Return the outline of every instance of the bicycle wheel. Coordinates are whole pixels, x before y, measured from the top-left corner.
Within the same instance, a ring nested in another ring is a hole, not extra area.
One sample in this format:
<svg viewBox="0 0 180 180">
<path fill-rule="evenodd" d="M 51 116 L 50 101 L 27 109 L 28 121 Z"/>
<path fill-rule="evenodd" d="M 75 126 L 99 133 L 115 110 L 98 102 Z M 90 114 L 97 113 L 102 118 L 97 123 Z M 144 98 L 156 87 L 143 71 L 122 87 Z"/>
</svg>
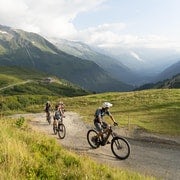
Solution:
<svg viewBox="0 0 180 180">
<path fill-rule="evenodd" d="M 53 131 L 56 136 L 57 133 L 57 125 L 55 124 L 53 124 Z"/>
<path fill-rule="evenodd" d="M 66 129 L 64 125 L 65 124 L 60 123 L 62 124 L 58 124 L 58 135 L 60 139 L 63 139 L 65 137 L 66 133 Z"/>
<path fill-rule="evenodd" d="M 123 160 L 129 157 L 130 153 L 130 146 L 128 142 L 128 141 L 121 137 L 116 136 L 116 137 L 113 138 L 111 142 L 111 149 L 114 155 L 119 159 Z"/>
<path fill-rule="evenodd" d="M 100 140 L 98 136 L 97 135 L 98 133 L 94 130 L 92 129 L 88 131 L 87 134 L 87 140 L 89 144 L 92 148 L 98 148 L 100 145 Z"/>
</svg>

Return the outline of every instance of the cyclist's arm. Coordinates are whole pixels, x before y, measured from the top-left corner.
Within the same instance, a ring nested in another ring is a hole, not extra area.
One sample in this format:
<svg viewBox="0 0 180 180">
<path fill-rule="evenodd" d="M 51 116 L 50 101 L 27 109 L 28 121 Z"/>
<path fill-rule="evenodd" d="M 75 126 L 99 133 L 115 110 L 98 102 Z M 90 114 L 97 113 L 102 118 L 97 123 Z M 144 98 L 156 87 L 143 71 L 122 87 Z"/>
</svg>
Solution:
<svg viewBox="0 0 180 180">
<path fill-rule="evenodd" d="M 59 110 L 62 117 L 64 118 L 65 116 L 63 110 L 64 109 L 61 109 Z"/>
<path fill-rule="evenodd" d="M 116 122 L 114 118 L 110 112 L 108 110 L 108 113 L 107 113 L 112 121 L 114 122 L 112 123 L 116 123 Z"/>
</svg>

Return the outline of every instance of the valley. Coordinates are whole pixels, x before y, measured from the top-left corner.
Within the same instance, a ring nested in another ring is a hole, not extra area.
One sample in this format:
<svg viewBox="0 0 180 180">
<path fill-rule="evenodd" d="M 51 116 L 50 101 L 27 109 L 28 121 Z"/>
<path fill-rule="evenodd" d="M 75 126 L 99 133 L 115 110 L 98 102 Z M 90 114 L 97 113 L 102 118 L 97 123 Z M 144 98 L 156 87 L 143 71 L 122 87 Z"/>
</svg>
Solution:
<svg viewBox="0 0 180 180">
<path fill-rule="evenodd" d="M 162 50 L 161 55 L 161 59 L 158 55 L 158 50 L 144 50 L 139 49 L 131 50 L 131 49 L 123 51 L 122 49 L 119 50 L 121 55 L 117 56 L 110 55 L 104 50 L 99 50 L 98 48 L 92 47 L 82 42 L 77 42 L 59 39 L 45 38 L 39 34 L 27 32 L 22 30 L 0 25 L 0 66 L 7 66 L 32 69 L 46 73 L 66 80 L 84 89 L 95 93 L 108 92 L 123 92 L 130 91 L 144 84 L 151 83 L 155 83 L 158 81 L 162 81 L 166 79 L 171 78 L 179 73 L 179 60 L 180 54 L 169 51 L 167 55 L 165 50 Z M 138 61 L 139 54 L 142 55 L 142 60 Z M 145 54 L 141 54 L 143 51 L 147 52 Z M 149 59 L 147 56 L 154 56 Z M 128 60 L 130 64 L 126 64 Z M 137 72 L 136 68 L 140 68 Z M 162 61 L 163 57 L 165 62 Z"/>
</svg>

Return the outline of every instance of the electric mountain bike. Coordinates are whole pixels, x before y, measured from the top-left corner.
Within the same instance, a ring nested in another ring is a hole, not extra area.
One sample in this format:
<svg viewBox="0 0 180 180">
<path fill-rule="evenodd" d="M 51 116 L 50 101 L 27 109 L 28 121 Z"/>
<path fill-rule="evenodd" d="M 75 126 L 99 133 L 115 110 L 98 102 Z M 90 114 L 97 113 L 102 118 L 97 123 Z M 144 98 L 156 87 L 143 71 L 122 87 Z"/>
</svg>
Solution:
<svg viewBox="0 0 180 180">
<path fill-rule="evenodd" d="M 130 145 L 128 141 L 125 138 L 118 135 L 114 132 L 113 131 L 111 126 L 109 124 L 109 127 L 104 130 L 103 133 L 102 137 L 98 136 L 98 133 L 96 129 L 90 129 L 87 133 L 87 140 L 89 144 L 92 148 L 98 148 L 100 146 L 104 146 L 109 143 L 111 144 L 111 150 L 114 155 L 119 159 L 123 160 L 128 158 L 130 154 Z M 109 141 L 111 135 L 111 141 Z M 114 125 L 115 127 L 115 124 Z"/>
</svg>

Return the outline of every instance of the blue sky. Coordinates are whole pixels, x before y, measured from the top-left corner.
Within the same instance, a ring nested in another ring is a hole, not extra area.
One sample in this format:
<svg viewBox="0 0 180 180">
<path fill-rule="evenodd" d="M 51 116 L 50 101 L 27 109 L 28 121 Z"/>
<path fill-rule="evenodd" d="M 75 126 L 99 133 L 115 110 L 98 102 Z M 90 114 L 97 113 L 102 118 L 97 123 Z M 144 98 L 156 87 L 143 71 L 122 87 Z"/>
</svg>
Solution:
<svg viewBox="0 0 180 180">
<path fill-rule="evenodd" d="M 108 1 L 104 1 L 101 5 L 93 10 L 88 11 L 79 13 L 73 21 L 75 27 L 79 30 L 86 29 L 90 27 L 96 27 L 103 24 L 109 24 L 117 23 L 124 24 L 124 28 L 122 28 L 119 32 L 115 32 L 121 36 L 123 35 L 133 39 L 133 37 L 137 38 L 137 42 L 135 39 L 135 43 L 139 44 L 143 41 L 147 45 L 149 41 L 149 46 L 160 47 L 173 47 L 171 48 L 177 47 L 179 50 L 180 44 L 180 34 L 179 36 L 180 28 L 180 21 L 178 20 L 180 16 L 180 9 L 179 11 L 180 4 L 180 0 L 147 0 L 149 1 L 141 0 L 110 0 Z M 112 27 L 111 31 L 116 31 Z"/>
<path fill-rule="evenodd" d="M 86 12 L 79 13 L 73 22 L 77 29 L 85 29 L 91 26 L 97 26 L 100 24 L 109 23 L 107 24 L 116 23 L 122 23 L 126 24 L 127 28 L 122 31 L 122 33 L 128 33 L 136 35 L 145 35 L 149 34 L 164 35 L 175 37 L 179 35 L 180 29 L 180 21 L 178 20 L 180 16 L 180 0 L 147 0 L 149 1 L 143 0 L 109 0 L 102 3 L 100 8 Z"/>
<path fill-rule="evenodd" d="M 126 47 L 133 47 L 137 46 L 139 47 L 162 48 L 171 48 L 180 50 L 180 23 L 179 19 L 180 15 L 180 0 L 37 0 L 0 0 L 0 24 L 22 29 L 29 31 L 38 33 L 47 37 L 54 37 L 82 41 L 89 44 L 101 47 L 115 47 L 119 46 Z"/>
<path fill-rule="evenodd" d="M 142 28 L 141 33 L 145 30 L 153 30 L 154 28 L 155 33 L 157 30 L 166 28 L 171 29 L 171 25 L 173 26 L 180 25 L 178 18 L 180 14 L 179 8 L 180 6 L 180 2 L 177 0 L 147 0 L 149 1 L 141 0 L 109 0 L 102 3 L 100 8 L 86 12 L 79 13 L 74 20 L 74 24 L 79 28 L 87 28 L 90 26 L 96 26 L 100 24 L 107 23 L 114 23 L 123 22 L 132 25 L 136 28 Z M 130 31 L 133 32 L 132 28 Z"/>
</svg>

